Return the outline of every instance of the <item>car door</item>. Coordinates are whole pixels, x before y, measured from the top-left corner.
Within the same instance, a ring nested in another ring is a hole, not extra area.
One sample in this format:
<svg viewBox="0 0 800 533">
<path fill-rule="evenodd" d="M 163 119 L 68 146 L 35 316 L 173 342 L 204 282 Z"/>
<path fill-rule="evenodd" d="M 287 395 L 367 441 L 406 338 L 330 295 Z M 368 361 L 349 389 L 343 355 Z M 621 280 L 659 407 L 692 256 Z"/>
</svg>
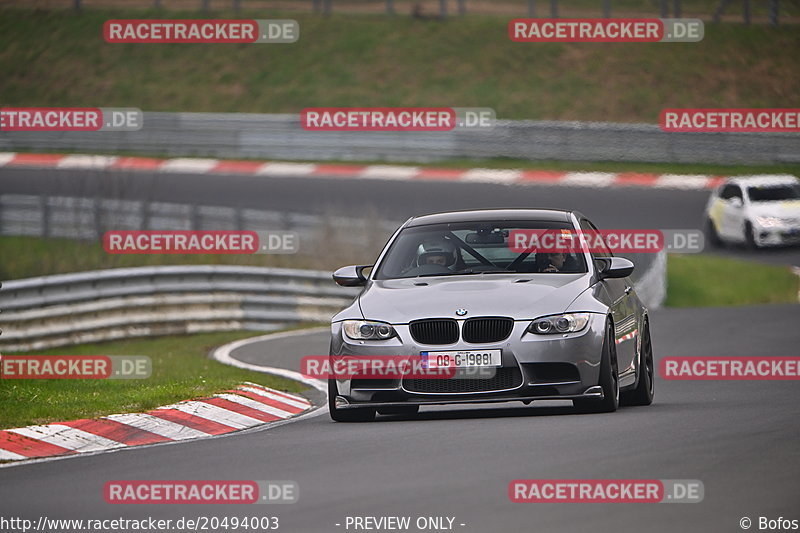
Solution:
<svg viewBox="0 0 800 533">
<path fill-rule="evenodd" d="M 610 309 L 615 329 L 615 340 L 617 352 L 618 369 L 621 379 L 628 373 L 635 372 L 634 361 L 636 353 L 635 348 L 637 340 L 638 329 L 635 300 L 630 293 L 633 291 L 632 283 L 629 278 L 618 278 L 616 279 L 606 279 L 601 281 Z M 607 257 L 614 257 L 608 248 L 592 251 L 592 257 L 594 261 Z M 584 219 L 580 221 L 581 230 L 597 233 L 597 228 L 589 221 Z"/>
</svg>

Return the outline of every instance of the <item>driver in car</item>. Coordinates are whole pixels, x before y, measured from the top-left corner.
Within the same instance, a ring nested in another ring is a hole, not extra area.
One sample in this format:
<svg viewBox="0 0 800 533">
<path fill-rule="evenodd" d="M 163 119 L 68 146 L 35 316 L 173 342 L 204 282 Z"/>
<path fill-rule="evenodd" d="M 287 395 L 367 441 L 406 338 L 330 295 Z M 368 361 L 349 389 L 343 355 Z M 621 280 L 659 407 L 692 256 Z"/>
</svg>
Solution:
<svg viewBox="0 0 800 533">
<path fill-rule="evenodd" d="M 563 269 L 566 259 L 566 253 L 541 253 L 536 256 L 537 270 L 541 273 L 550 273 L 559 272 Z"/>
<path fill-rule="evenodd" d="M 445 240 L 430 242 L 424 243 L 419 246 L 417 257 L 417 266 L 430 265 L 435 265 L 445 267 L 452 267 L 456 262 L 456 251 L 453 244 Z"/>
</svg>

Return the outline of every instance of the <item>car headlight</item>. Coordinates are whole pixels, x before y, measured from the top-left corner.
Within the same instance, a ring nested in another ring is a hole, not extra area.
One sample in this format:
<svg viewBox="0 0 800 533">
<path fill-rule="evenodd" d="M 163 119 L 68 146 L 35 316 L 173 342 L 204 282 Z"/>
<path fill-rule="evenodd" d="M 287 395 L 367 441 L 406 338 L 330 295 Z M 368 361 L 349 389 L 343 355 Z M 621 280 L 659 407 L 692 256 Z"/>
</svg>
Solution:
<svg viewBox="0 0 800 533">
<path fill-rule="evenodd" d="M 542 335 L 568 333 L 580 331 L 585 328 L 589 321 L 590 313 L 569 313 L 567 314 L 554 315 L 540 318 L 533 321 L 527 329 L 529 332 Z"/>
<path fill-rule="evenodd" d="M 783 225 L 783 221 L 779 218 L 770 216 L 756 216 L 756 221 L 760 226 L 765 227 L 774 227 Z"/>
<path fill-rule="evenodd" d="M 347 320 L 343 322 L 343 328 L 346 336 L 354 340 L 385 340 L 394 337 L 396 333 L 393 327 L 386 323 L 373 321 L 353 320 Z"/>
</svg>

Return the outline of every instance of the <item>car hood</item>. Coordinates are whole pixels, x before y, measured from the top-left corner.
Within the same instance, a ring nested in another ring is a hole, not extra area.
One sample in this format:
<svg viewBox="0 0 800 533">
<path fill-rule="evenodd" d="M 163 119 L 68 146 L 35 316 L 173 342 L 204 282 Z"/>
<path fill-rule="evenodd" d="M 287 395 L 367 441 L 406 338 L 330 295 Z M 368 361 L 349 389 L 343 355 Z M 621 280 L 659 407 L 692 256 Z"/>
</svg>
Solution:
<svg viewBox="0 0 800 533">
<path fill-rule="evenodd" d="M 796 218 L 800 217 L 800 200 L 784 200 L 786 201 L 764 202 L 751 202 L 750 212 L 756 216 L 768 216 L 786 218 Z"/>
<path fill-rule="evenodd" d="M 562 313 L 576 297 L 589 286 L 590 274 L 542 274 L 520 275 L 490 274 L 452 277 L 432 277 L 371 281 L 358 299 L 364 318 L 399 324 L 422 318 L 461 318 L 456 315 L 456 309 L 465 309 L 467 313 L 464 318 L 484 316 L 505 316 L 520 320 L 535 318 L 544 314 Z"/>
</svg>

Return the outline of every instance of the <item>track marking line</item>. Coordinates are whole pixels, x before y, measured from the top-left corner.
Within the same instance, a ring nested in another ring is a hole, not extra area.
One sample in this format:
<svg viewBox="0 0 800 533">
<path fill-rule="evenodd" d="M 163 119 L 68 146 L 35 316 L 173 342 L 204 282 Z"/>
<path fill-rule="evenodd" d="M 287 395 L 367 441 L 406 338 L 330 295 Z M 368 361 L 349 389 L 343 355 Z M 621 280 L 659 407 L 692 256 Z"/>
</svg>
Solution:
<svg viewBox="0 0 800 533">
<path fill-rule="evenodd" d="M 188 158 L 175 158 L 166 160 L 159 166 L 159 170 L 163 172 L 176 173 L 198 173 L 202 174 L 210 172 L 220 161 L 216 159 Z"/>
</svg>

